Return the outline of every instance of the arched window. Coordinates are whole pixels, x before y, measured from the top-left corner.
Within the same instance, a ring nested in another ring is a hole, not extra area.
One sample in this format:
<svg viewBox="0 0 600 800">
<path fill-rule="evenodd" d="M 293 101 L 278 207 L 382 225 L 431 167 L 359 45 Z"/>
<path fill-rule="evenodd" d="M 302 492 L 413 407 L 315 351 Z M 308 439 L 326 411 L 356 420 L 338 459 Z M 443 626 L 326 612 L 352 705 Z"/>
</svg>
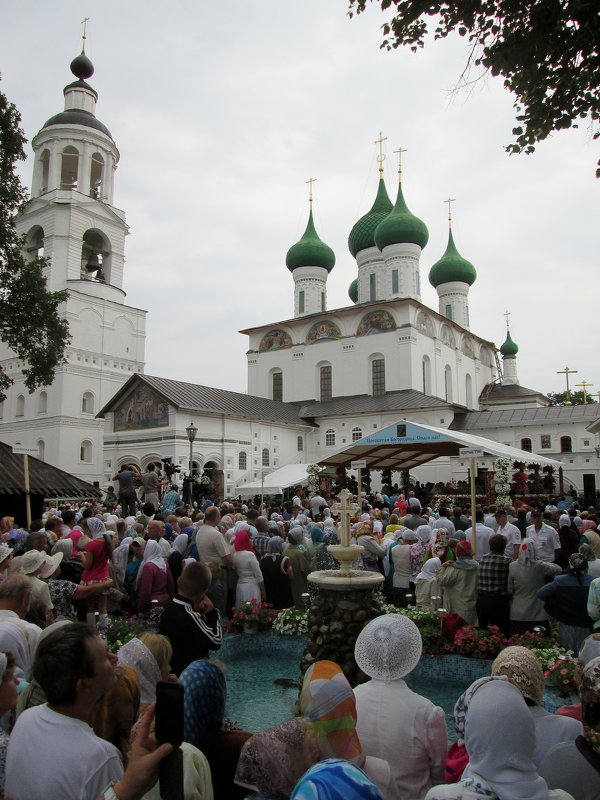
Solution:
<svg viewBox="0 0 600 800">
<path fill-rule="evenodd" d="M 81 257 L 81 274 L 83 278 L 110 283 L 111 273 L 111 248 L 110 243 L 107 237 L 97 230 L 89 229 L 83 234 Z"/>
<path fill-rule="evenodd" d="M 72 146 L 66 146 L 62 153 L 60 189 L 67 190 L 77 189 L 78 181 L 79 154 L 76 148 Z"/>
<path fill-rule="evenodd" d="M 466 405 L 469 409 L 473 406 L 472 387 L 472 379 L 470 374 L 467 374 L 465 381 L 466 401 Z"/>
<path fill-rule="evenodd" d="M 40 156 L 41 174 L 41 178 L 40 195 L 48 191 L 49 180 L 50 158 L 50 151 L 46 148 Z"/>
<path fill-rule="evenodd" d="M 47 414 L 47 392 L 43 390 L 40 393 L 38 400 L 38 414 Z"/>
<path fill-rule="evenodd" d="M 452 371 L 450 366 L 446 365 L 444 374 L 445 382 L 445 398 L 447 402 L 452 402 L 453 398 L 452 387 Z"/>
<path fill-rule="evenodd" d="M 89 440 L 85 440 L 81 443 L 80 450 L 80 461 L 87 463 L 92 463 L 92 444 Z"/>
<path fill-rule="evenodd" d="M 272 372 L 272 399 L 278 401 L 283 401 L 283 374 L 280 370 Z"/>
<path fill-rule="evenodd" d="M 270 463 L 270 456 L 268 448 L 263 448 L 262 453 L 262 466 L 264 467 L 268 467 Z"/>
<path fill-rule="evenodd" d="M 18 395 L 16 399 L 16 404 L 15 417 L 23 417 L 25 413 L 25 400 L 24 395 Z"/>
<path fill-rule="evenodd" d="M 298 436 L 297 439 L 297 450 L 298 452 L 302 452 L 304 448 L 304 441 L 302 436 Z"/>
<path fill-rule="evenodd" d="M 238 462 L 238 466 L 239 470 L 243 470 L 243 471 L 247 470 L 247 456 L 246 452 L 240 452 L 239 455 Z"/>
<path fill-rule="evenodd" d="M 329 447 L 335 446 L 336 440 L 336 432 L 332 429 L 328 429 L 325 433 L 325 445 Z"/>
<path fill-rule="evenodd" d="M 39 459 L 43 461 L 45 458 L 45 444 L 44 440 L 39 439 L 37 443 L 38 451 L 38 455 Z"/>
<path fill-rule="evenodd" d="M 82 399 L 82 413 L 90 414 L 94 413 L 94 397 L 92 393 L 88 391 L 83 394 Z"/>
<path fill-rule="evenodd" d="M 385 395 L 385 358 L 376 358 L 372 360 L 371 367 L 372 391 L 373 396 L 380 396 Z"/>
<path fill-rule="evenodd" d="M 101 199 L 103 194 L 102 185 L 104 166 L 104 160 L 100 153 L 96 152 L 92 156 L 90 170 L 90 183 L 89 194 L 96 199 Z"/>
<path fill-rule="evenodd" d="M 44 232 L 42 226 L 36 225 L 29 230 L 26 236 L 25 243 L 25 249 L 29 258 L 33 259 L 44 256 Z"/>
<path fill-rule="evenodd" d="M 425 355 L 422 360 L 422 381 L 423 393 L 428 396 L 431 395 L 431 362 L 429 356 Z"/>
<path fill-rule="evenodd" d="M 351 434 L 351 442 L 355 442 L 361 439 L 363 435 L 362 428 L 358 426 L 352 429 Z"/>
<path fill-rule="evenodd" d="M 332 398 L 332 369 L 331 365 L 324 365 L 319 368 L 319 396 L 321 402 L 329 402 Z"/>
<path fill-rule="evenodd" d="M 527 452 L 532 452 L 532 440 L 529 438 L 522 438 L 520 444 L 520 449 Z"/>
<path fill-rule="evenodd" d="M 561 436 L 560 439 L 560 453 L 572 453 L 572 440 L 570 436 Z"/>
</svg>

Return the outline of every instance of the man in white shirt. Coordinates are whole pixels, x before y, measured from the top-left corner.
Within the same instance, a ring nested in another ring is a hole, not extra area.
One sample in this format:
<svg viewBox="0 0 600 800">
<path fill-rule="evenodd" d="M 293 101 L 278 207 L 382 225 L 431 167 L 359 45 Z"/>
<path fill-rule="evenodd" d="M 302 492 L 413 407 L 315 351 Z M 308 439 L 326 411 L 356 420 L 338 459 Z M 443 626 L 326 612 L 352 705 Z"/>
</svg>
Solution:
<svg viewBox="0 0 600 800">
<path fill-rule="evenodd" d="M 438 520 L 430 521 L 430 528 L 435 529 L 444 528 L 448 530 L 449 536 L 453 537 L 456 531 L 454 523 L 448 518 L 449 510 L 445 507 L 440 507 Z"/>
<path fill-rule="evenodd" d="M 483 522 L 485 526 L 491 528 L 495 533 L 497 530 L 497 524 L 495 516 L 497 510 L 496 506 L 492 505 L 486 510 L 484 510 L 484 518 Z"/>
<path fill-rule="evenodd" d="M 475 558 L 478 558 L 490 552 L 489 538 L 494 535 L 494 531 L 483 523 L 484 517 L 483 511 L 477 509 L 476 516 Z M 466 539 L 472 544 L 472 538 L 473 530 L 471 526 L 465 532 Z"/>
<path fill-rule="evenodd" d="M 0 651 L 11 653 L 15 660 L 14 674 L 17 678 L 29 680 L 33 653 L 41 633 L 41 628 L 24 620 L 31 602 L 33 589 L 31 580 L 24 575 L 16 574 L 8 577 L 0 583 Z"/>
<path fill-rule="evenodd" d="M 210 506 L 205 510 L 204 524 L 199 527 L 196 536 L 196 544 L 200 560 L 208 565 L 215 563 L 221 565 L 221 570 L 213 579 L 208 591 L 212 598 L 213 604 L 224 617 L 226 612 L 226 576 L 223 568 L 233 566 L 233 558 L 230 546 L 224 536 L 216 527 L 220 519 L 220 510 L 215 506 Z"/>
<path fill-rule="evenodd" d="M 517 559 L 520 546 L 522 539 L 521 533 L 516 526 L 508 522 L 507 513 L 504 509 L 496 511 L 495 517 L 497 526 L 496 533 L 502 534 L 507 540 L 507 544 L 505 552 L 505 556 L 509 558 L 513 561 Z"/>
<path fill-rule="evenodd" d="M 555 529 L 543 522 L 542 514 L 538 511 L 534 511 L 531 516 L 533 524 L 526 529 L 526 536 L 534 540 L 538 560 L 556 563 L 556 559 L 560 554 L 561 546 L 559 537 Z"/>
<path fill-rule="evenodd" d="M 321 508 L 327 506 L 327 501 L 321 496 L 318 494 L 310 498 L 309 503 L 310 510 L 313 521 L 321 512 Z"/>
</svg>

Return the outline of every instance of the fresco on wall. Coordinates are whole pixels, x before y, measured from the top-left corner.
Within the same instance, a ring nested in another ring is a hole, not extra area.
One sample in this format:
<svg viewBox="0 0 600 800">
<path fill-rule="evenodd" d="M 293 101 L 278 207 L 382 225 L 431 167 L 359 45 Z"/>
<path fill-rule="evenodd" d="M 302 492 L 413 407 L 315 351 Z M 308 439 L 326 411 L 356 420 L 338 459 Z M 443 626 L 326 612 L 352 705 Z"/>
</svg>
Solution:
<svg viewBox="0 0 600 800">
<path fill-rule="evenodd" d="M 280 329 L 275 329 L 266 334 L 263 338 L 260 344 L 259 349 L 260 352 L 265 352 L 290 347 L 292 346 L 292 342 L 288 333 Z"/>
<path fill-rule="evenodd" d="M 435 331 L 433 323 L 430 317 L 422 312 L 420 312 L 417 317 L 416 322 L 416 326 L 419 331 L 425 335 L 433 338 L 435 335 Z"/>
<path fill-rule="evenodd" d="M 443 343 L 451 347 L 456 347 L 456 343 L 455 339 L 454 334 L 451 329 L 448 325 L 443 325 L 441 329 L 440 336 Z"/>
<path fill-rule="evenodd" d="M 462 350 L 463 354 L 468 355 L 466 356 L 474 357 L 474 351 L 473 342 L 470 338 L 465 336 L 462 343 Z"/>
<path fill-rule="evenodd" d="M 147 386 L 142 385 L 136 388 L 114 411 L 114 431 L 134 430 L 168 426 L 169 422 L 169 416 L 168 403 L 159 395 L 154 392 Z"/>
<path fill-rule="evenodd" d="M 306 338 L 306 344 L 310 344 L 317 341 L 324 340 L 337 339 L 341 338 L 341 332 L 337 325 L 330 321 L 316 322 L 310 329 Z"/>
<path fill-rule="evenodd" d="M 396 329 L 396 325 L 392 316 L 386 310 L 378 310 L 369 313 L 363 318 L 357 330 L 356 336 L 363 336 L 378 333 L 392 331 Z"/>
</svg>

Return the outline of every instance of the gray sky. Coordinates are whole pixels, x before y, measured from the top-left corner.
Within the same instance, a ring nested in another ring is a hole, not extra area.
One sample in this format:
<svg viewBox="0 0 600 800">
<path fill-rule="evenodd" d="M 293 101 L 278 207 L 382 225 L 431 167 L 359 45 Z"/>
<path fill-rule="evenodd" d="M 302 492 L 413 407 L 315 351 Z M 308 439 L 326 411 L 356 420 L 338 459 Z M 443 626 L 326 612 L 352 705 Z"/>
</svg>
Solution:
<svg viewBox="0 0 600 800">
<path fill-rule="evenodd" d="M 147 309 L 146 372 L 245 392 L 247 339 L 238 329 L 293 317 L 293 280 L 284 263 L 287 250 L 303 234 L 308 212 L 306 179 L 316 176 L 314 213 L 318 233 L 336 252 L 337 263 L 328 280 L 328 308 L 350 305 L 347 290 L 358 269 L 346 246 L 351 226 L 373 203 L 377 179 L 375 140 L 380 130 L 387 136 L 386 181 L 392 199 L 397 191 L 396 148 L 406 148 L 403 187 L 409 208 L 426 222 L 431 238 L 421 257 L 423 302 L 437 310 L 437 295 L 426 279 L 431 265 L 443 254 L 447 242 L 446 197 L 455 197 L 453 229 L 458 250 L 477 268 L 478 278 L 470 292 L 471 331 L 500 345 L 505 337 L 504 310 L 511 310 L 511 334 L 519 346 L 518 368 L 521 384 L 545 391 L 562 391 L 565 378 L 555 373 L 567 365 L 600 390 L 598 363 L 598 182 L 594 177 L 598 151 L 587 127 L 554 135 L 529 156 L 507 156 L 513 124 L 512 97 L 491 77 L 478 82 L 469 94 L 452 92 L 464 66 L 465 42 L 458 37 L 434 43 L 420 53 L 380 51 L 380 26 L 386 17 L 375 7 L 353 21 L 347 18 L 344 0 L 192 2 L 144 0 L 55 0 L 51 3 L 0 0 L 0 87 L 19 108 L 29 141 L 49 117 L 63 109 L 62 88 L 72 80 L 68 63 L 80 50 L 81 19 L 90 16 L 86 51 L 96 67 L 90 82 L 99 93 L 97 117 L 109 127 L 122 156 L 116 176 L 115 205 L 126 212 L 131 231 L 126 243 L 125 287 L 129 304 Z M 32 160 L 23 165 L 23 181 L 30 186 Z"/>
</svg>

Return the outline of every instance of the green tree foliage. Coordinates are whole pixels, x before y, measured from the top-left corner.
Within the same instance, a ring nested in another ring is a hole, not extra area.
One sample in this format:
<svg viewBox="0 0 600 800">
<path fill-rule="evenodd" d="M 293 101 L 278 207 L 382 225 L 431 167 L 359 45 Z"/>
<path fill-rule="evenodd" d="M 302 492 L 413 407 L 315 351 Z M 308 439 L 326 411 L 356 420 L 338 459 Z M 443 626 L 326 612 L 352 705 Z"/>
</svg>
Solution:
<svg viewBox="0 0 600 800">
<path fill-rule="evenodd" d="M 548 392 L 547 396 L 551 401 L 551 405 L 560 406 L 564 406 L 567 399 L 567 393 L 566 392 Z M 570 392 L 570 400 L 572 405 L 584 405 L 584 397 L 583 390 Z M 588 392 L 586 395 L 586 400 L 588 404 L 592 404 L 596 402 L 593 396 Z"/>
<path fill-rule="evenodd" d="M 391 9 L 394 16 L 383 25 L 384 40 L 381 46 L 388 49 L 409 46 L 414 52 L 423 47 L 432 26 L 435 39 L 445 38 L 453 31 L 469 40 L 470 50 L 463 78 L 475 67 L 503 77 L 505 87 L 514 94 L 517 125 L 513 130 L 515 141 L 506 148 L 508 152 L 532 152 L 538 142 L 542 141 L 554 131 L 577 126 L 579 121 L 588 120 L 594 139 L 600 136 L 597 126 L 600 114 L 600 6 L 597 0 L 349 0 L 349 16 L 363 12 L 368 2 L 378 2 L 384 11 Z M 600 178 L 600 166 L 595 175 Z"/>
<path fill-rule="evenodd" d="M 31 393 L 37 386 L 52 384 L 55 369 L 63 360 L 64 350 L 70 339 L 67 321 L 59 317 L 58 308 L 67 298 L 67 292 L 49 292 L 43 271 L 48 262 L 44 258 L 26 259 L 23 254 L 23 237 L 18 236 L 15 225 L 16 217 L 28 198 L 15 169 L 16 162 L 25 159 L 24 147 L 26 140 L 20 125 L 20 115 L 15 106 L 0 91 L 0 337 L 26 365 L 24 369 L 25 383 Z M 0 399 L 4 398 L 6 389 L 14 382 L 0 367 Z"/>
</svg>

